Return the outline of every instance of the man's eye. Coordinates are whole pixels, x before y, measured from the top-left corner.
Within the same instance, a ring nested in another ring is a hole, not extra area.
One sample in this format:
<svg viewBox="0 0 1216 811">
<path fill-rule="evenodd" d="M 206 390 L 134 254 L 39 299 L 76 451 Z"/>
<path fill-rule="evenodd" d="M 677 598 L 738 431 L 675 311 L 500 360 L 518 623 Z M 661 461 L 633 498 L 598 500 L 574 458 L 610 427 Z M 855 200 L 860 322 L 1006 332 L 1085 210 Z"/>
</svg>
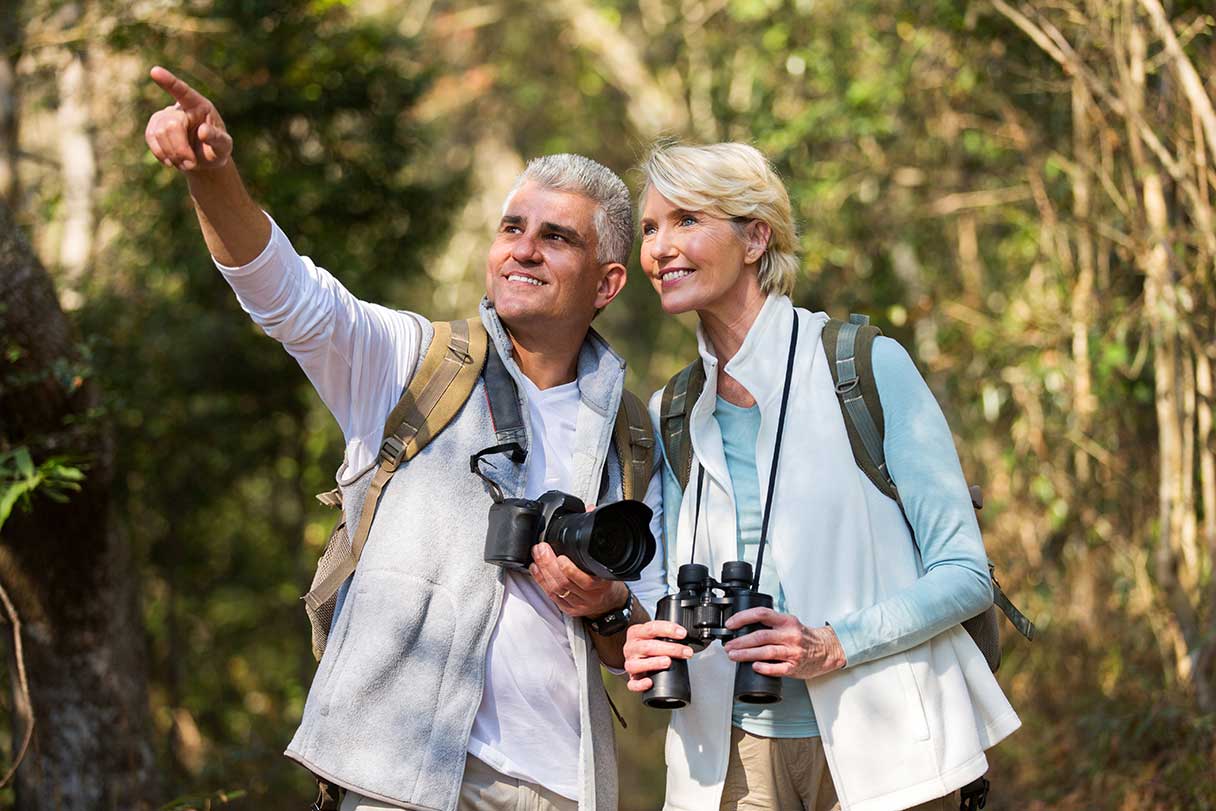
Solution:
<svg viewBox="0 0 1216 811">
<path fill-rule="evenodd" d="M 548 239 L 552 240 L 556 240 L 564 242 L 567 241 L 566 237 L 560 234 L 555 233 L 551 233 L 547 235 Z"/>
</svg>

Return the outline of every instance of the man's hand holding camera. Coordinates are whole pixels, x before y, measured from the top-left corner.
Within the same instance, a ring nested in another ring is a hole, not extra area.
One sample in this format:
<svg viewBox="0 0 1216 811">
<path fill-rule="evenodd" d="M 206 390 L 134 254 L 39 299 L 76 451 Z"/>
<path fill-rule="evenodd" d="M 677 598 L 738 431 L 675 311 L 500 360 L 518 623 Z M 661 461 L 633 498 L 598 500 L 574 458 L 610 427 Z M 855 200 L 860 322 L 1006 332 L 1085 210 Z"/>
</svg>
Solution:
<svg viewBox="0 0 1216 811">
<path fill-rule="evenodd" d="M 532 547 L 533 562 L 529 568 L 534 579 L 561 610 L 570 617 L 598 617 L 622 606 L 629 592 L 624 582 L 601 579 L 582 571 L 567 556 L 557 556 L 548 543 L 541 542 Z"/>
</svg>

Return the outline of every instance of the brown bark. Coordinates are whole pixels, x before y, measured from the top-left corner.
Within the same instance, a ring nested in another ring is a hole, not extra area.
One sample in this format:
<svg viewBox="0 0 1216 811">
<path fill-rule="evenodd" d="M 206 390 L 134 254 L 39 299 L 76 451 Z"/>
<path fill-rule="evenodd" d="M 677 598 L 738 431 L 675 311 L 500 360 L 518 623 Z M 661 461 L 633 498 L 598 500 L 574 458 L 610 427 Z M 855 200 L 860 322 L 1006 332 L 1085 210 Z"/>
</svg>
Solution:
<svg viewBox="0 0 1216 811">
<path fill-rule="evenodd" d="M 0 201 L 6 201 L 11 205 L 15 205 L 19 191 L 18 176 L 18 107 L 17 59 L 20 53 L 20 28 L 17 17 L 18 3 L 1 3 L 0 8 Z"/>
<path fill-rule="evenodd" d="M 20 348 L 21 356 L 0 375 L 0 441 L 3 447 L 28 447 L 36 462 L 51 455 L 69 455 L 88 468 L 83 489 L 63 505 L 35 495 L 32 511 L 14 510 L 0 536 L 0 578 L 21 619 L 32 708 L 36 721 L 33 746 L 16 774 L 18 811 L 49 809 L 126 809 L 151 807 L 155 783 L 137 594 L 138 580 L 125 542 L 108 515 L 112 449 L 106 427 L 91 413 L 99 404 L 98 389 L 82 366 L 72 327 L 60 308 L 50 279 L 38 262 L 4 204 L 0 203 L 0 332 L 6 345 Z"/>
</svg>

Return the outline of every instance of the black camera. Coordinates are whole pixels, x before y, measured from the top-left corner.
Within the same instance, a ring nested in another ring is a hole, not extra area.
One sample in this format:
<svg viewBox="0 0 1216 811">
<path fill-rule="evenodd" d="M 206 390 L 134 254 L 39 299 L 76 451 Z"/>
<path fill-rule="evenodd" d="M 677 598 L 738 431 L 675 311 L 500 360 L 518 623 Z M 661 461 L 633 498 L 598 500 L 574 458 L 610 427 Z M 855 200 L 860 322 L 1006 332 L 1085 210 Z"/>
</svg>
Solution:
<svg viewBox="0 0 1216 811">
<path fill-rule="evenodd" d="M 753 583 L 753 569 L 747 561 L 734 561 L 723 564 L 721 583 L 710 576 L 708 567 L 698 564 L 682 564 L 677 573 L 678 593 L 663 597 L 658 603 L 655 619 L 678 623 L 688 634 L 683 640 L 664 640 L 689 645 L 696 653 L 718 640 L 725 642 L 766 627 L 758 623 L 732 631 L 725 627 L 726 620 L 734 614 L 753 607 L 773 607 L 772 597 L 758 591 Z M 687 660 L 674 658 L 667 669 L 650 673 L 654 685 L 644 693 L 643 701 L 647 706 L 660 709 L 680 709 L 692 700 Z M 766 704 L 781 701 L 781 678 L 756 673 L 749 661 L 737 665 L 734 686 L 734 700 L 754 704 Z"/>
<path fill-rule="evenodd" d="M 629 581 L 638 580 L 642 571 L 655 555 L 656 543 L 649 527 L 652 510 L 639 500 L 624 500 L 586 511 L 584 503 L 575 496 L 555 490 L 545 493 L 536 500 L 514 498 L 497 501 L 490 508 L 484 558 L 486 562 L 512 569 L 526 569 L 532 561 L 531 547 L 541 541 L 549 543 L 557 555 L 565 555 L 583 571 L 603 579 Z"/>
</svg>

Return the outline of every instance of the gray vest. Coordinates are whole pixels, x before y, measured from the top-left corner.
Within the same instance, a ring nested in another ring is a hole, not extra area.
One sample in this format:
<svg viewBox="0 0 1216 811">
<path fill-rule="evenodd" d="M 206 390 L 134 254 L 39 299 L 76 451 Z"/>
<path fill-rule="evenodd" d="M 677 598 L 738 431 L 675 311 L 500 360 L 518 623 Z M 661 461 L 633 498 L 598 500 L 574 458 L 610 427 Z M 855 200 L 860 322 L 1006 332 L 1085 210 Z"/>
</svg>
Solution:
<svg viewBox="0 0 1216 811">
<path fill-rule="evenodd" d="M 482 560 L 490 499 L 486 485 L 469 471 L 469 455 L 497 443 L 482 380 L 449 426 L 396 474 L 385 489 L 358 567 L 342 591 L 326 649 L 311 686 L 301 724 L 285 754 L 317 774 L 366 797 L 411 809 L 455 811 L 469 736 L 485 683 L 485 654 L 501 608 L 504 571 Z M 578 359 L 580 401 L 573 466 L 576 495 L 587 503 L 604 503 L 621 499 L 621 468 L 611 447 L 613 423 L 624 386 L 624 362 L 593 329 L 589 332 Z M 617 778 L 611 713 L 600 675 L 599 660 L 582 622 L 566 617 L 566 629 L 580 680 L 580 810 L 613 811 L 617 806 Z M 522 374 L 513 359 L 510 341 L 492 306 L 483 300 L 480 316 L 520 394 L 522 413 L 527 414 Z M 524 495 L 525 470 L 501 454 L 485 469 L 508 497 Z M 356 526 L 371 474 L 367 471 L 342 488 L 348 526 Z M 608 473 L 608 496 L 599 498 L 603 471 Z"/>
</svg>

